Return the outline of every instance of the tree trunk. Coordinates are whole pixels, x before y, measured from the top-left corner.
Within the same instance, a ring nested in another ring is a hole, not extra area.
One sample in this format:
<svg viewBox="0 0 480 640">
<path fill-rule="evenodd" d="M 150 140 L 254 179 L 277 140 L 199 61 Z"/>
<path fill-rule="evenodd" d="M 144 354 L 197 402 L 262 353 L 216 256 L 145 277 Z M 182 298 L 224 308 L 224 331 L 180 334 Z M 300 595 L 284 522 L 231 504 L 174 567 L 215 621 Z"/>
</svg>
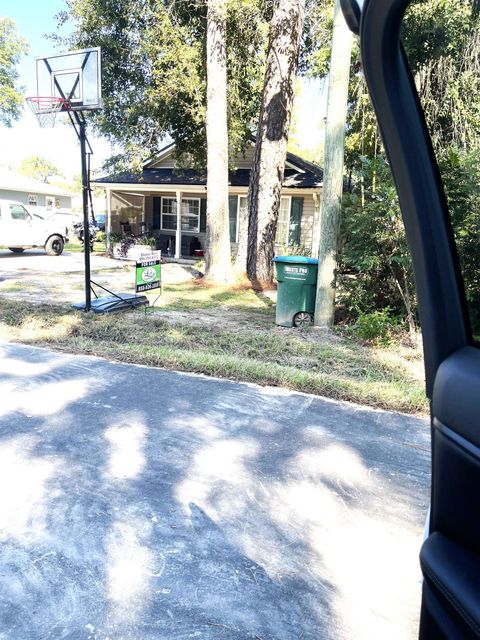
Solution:
<svg viewBox="0 0 480 640">
<path fill-rule="evenodd" d="M 227 0 L 208 0 L 207 19 L 207 98 L 206 121 L 207 147 L 207 177 L 208 175 L 205 279 L 223 284 L 232 280 L 231 268 L 228 199 L 228 145 L 227 112 L 226 29 Z"/>
<path fill-rule="evenodd" d="M 298 56 L 304 18 L 305 0 L 275 0 L 273 15 L 270 27 L 270 36 L 258 130 L 248 196 L 248 228 L 247 273 L 252 282 L 262 285 L 272 284 L 273 279 L 273 263 L 275 234 L 283 180 L 288 138 L 294 93 L 294 84 L 298 61 Z"/>
<path fill-rule="evenodd" d="M 319 223 L 320 227 L 318 235 L 320 243 L 318 250 L 319 263 L 315 315 L 315 326 L 330 328 L 333 324 L 334 316 L 335 284 L 338 235 L 343 189 L 343 167 L 349 74 L 352 42 L 352 35 L 344 20 L 340 5 L 340 0 L 336 0 L 335 4 L 330 73 L 327 107 L 323 193 Z"/>
</svg>

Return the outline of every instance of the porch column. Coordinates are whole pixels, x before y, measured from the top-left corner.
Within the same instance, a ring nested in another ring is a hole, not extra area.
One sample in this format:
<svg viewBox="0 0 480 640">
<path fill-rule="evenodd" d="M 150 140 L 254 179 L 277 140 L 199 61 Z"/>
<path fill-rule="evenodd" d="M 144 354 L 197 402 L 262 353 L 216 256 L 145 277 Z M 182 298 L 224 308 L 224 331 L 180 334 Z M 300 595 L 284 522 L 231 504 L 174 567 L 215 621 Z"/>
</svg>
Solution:
<svg viewBox="0 0 480 640">
<path fill-rule="evenodd" d="M 105 190 L 106 204 L 107 213 L 106 226 L 106 249 L 108 254 L 112 250 L 111 243 L 111 192 L 108 188 Z"/>
<path fill-rule="evenodd" d="M 175 258 L 177 259 L 181 257 L 181 210 L 182 192 L 177 190 L 176 192 L 177 212 L 177 226 L 176 233 L 175 254 Z"/>
</svg>

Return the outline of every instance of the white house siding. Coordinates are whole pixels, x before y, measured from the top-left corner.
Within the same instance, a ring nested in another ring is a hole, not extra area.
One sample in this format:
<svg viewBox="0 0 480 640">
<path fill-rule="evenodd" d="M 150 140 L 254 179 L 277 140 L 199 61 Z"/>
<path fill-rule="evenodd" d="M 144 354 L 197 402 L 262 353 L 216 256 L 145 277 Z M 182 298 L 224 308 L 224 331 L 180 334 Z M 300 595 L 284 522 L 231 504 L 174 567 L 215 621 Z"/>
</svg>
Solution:
<svg viewBox="0 0 480 640">
<path fill-rule="evenodd" d="M 250 146 L 245 150 L 244 154 L 241 154 L 234 160 L 233 165 L 235 168 L 242 169 L 250 169 L 253 162 L 254 150 L 254 146 Z M 174 157 L 172 151 L 172 154 L 168 154 L 163 158 L 156 161 L 148 166 L 151 168 L 173 168 L 176 166 Z"/>
<path fill-rule="evenodd" d="M 47 194 L 38 193 L 33 190 L 27 192 L 5 189 L 0 189 L 0 199 L 14 200 L 22 203 L 32 213 L 37 213 L 42 216 L 49 216 L 59 212 L 71 214 L 71 196 L 59 195 L 52 193 L 50 197 L 52 198 L 54 203 L 52 208 L 47 209 Z M 29 204 L 29 198 L 30 194 L 36 196 L 37 202 L 36 206 Z"/>
<path fill-rule="evenodd" d="M 150 165 L 149 164 L 149 168 L 171 168 L 169 169 L 175 168 L 175 161 L 173 155 L 170 154 L 165 157 L 156 161 Z"/>
<path fill-rule="evenodd" d="M 238 169 L 250 169 L 253 163 L 254 153 L 254 147 L 250 146 L 245 150 L 244 154 L 239 155 L 233 162 L 233 166 Z"/>
<path fill-rule="evenodd" d="M 300 232 L 300 244 L 309 250 L 312 250 L 312 240 L 315 220 L 319 210 L 319 198 L 317 198 L 318 204 L 316 204 L 313 195 L 304 195 L 303 209 Z"/>
</svg>

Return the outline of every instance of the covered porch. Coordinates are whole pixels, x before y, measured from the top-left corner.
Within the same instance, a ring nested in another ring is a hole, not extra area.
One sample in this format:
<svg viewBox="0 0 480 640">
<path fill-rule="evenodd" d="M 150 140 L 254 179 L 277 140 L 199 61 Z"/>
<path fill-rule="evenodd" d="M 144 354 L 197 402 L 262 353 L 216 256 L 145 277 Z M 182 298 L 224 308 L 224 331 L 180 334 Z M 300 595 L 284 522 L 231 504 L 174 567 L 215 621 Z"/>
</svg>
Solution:
<svg viewBox="0 0 480 640">
<path fill-rule="evenodd" d="M 154 188 L 150 185 L 116 185 L 106 188 L 107 214 L 106 234 L 107 238 L 107 247 L 110 251 L 114 243 L 119 241 L 122 237 L 131 237 L 140 244 L 146 244 L 149 238 L 154 238 L 156 249 L 162 250 L 162 255 L 176 259 L 192 259 L 202 256 L 205 248 L 206 230 L 206 189 L 198 186 L 196 190 L 175 188 L 162 189 Z"/>
</svg>

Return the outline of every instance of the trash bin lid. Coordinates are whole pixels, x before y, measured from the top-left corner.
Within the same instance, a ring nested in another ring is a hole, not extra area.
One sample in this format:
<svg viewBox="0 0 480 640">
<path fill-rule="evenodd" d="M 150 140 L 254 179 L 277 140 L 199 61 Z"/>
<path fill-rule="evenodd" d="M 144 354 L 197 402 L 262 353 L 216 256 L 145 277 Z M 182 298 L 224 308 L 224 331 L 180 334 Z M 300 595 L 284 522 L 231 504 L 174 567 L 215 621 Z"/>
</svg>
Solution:
<svg viewBox="0 0 480 640">
<path fill-rule="evenodd" d="M 274 262 L 286 263 L 305 264 L 318 265 L 318 259 L 301 256 L 278 256 L 273 259 Z"/>
</svg>

